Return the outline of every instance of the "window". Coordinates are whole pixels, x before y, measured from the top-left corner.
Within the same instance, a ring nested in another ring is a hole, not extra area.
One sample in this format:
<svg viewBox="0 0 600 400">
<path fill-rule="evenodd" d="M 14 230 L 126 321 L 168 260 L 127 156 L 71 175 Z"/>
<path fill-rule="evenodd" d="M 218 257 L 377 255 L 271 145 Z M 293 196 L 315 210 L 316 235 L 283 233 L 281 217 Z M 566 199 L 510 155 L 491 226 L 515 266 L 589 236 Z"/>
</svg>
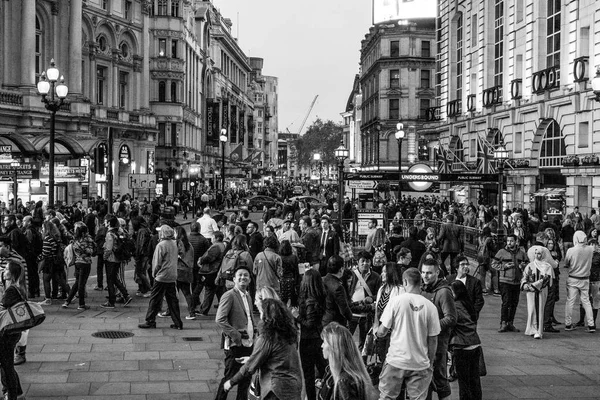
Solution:
<svg viewBox="0 0 600 400">
<path fill-rule="evenodd" d="M 431 45 L 430 41 L 421 41 L 421 56 L 424 57 L 431 57 L 431 51 L 430 47 Z"/>
<path fill-rule="evenodd" d="M 547 68 L 560 66 L 561 26 L 561 0 L 548 0 L 548 6 L 547 10 L 548 14 L 547 23 L 547 33 L 546 66 Z M 557 70 L 556 77 L 559 82 L 560 75 Z"/>
<path fill-rule="evenodd" d="M 158 123 L 158 146 L 165 146 L 166 128 L 166 124 L 164 123 Z"/>
<path fill-rule="evenodd" d="M 523 136 L 521 131 L 517 131 L 516 133 L 515 131 L 514 144 L 514 153 L 522 153 L 522 140 L 523 142 L 522 136 Z"/>
<path fill-rule="evenodd" d="M 167 14 L 167 0 L 158 0 L 158 15 L 161 16 L 166 16 Z"/>
<path fill-rule="evenodd" d="M 420 99 L 419 102 L 419 118 L 422 119 L 426 119 L 427 113 L 427 109 L 430 108 L 430 99 Z"/>
<path fill-rule="evenodd" d="M 263 100 L 263 94 L 261 93 L 255 93 L 255 102 L 262 102 Z"/>
<path fill-rule="evenodd" d="M 399 41 L 391 41 L 390 44 L 390 57 L 399 57 L 400 53 Z"/>
<path fill-rule="evenodd" d="M 165 102 L 166 100 L 166 85 L 165 81 L 160 81 L 158 84 L 158 101 L 161 102 Z"/>
<path fill-rule="evenodd" d="M 261 118 L 263 117 L 263 111 L 262 109 L 258 109 L 258 117 Z"/>
<path fill-rule="evenodd" d="M 179 17 L 180 3 L 180 1 L 178 0 L 171 0 L 171 16 L 174 17 Z"/>
<path fill-rule="evenodd" d="M 166 39 L 159 39 L 159 51 L 158 53 L 159 57 L 165 57 L 166 53 Z"/>
<path fill-rule="evenodd" d="M 107 42 L 105 37 L 103 36 L 98 36 L 97 39 L 98 47 L 102 52 L 106 51 L 107 47 Z"/>
<path fill-rule="evenodd" d="M 556 121 L 552 121 L 548 126 L 544 135 L 540 152 L 539 165 L 540 168 L 545 167 L 560 167 L 562 164 L 562 160 L 566 155 L 566 147 L 560 129 L 560 127 Z"/>
<path fill-rule="evenodd" d="M 399 120 L 400 114 L 399 110 L 400 104 L 399 99 L 390 99 L 389 102 L 389 119 L 394 120 Z"/>
<path fill-rule="evenodd" d="M 104 10 L 108 10 L 108 0 L 101 0 L 101 8 Z"/>
<path fill-rule="evenodd" d="M 177 58 L 177 51 L 178 41 L 176 40 L 172 40 L 171 45 L 171 58 Z"/>
<path fill-rule="evenodd" d="M 463 70 L 463 17 L 460 13 L 456 23 L 456 90 L 454 100 L 462 100 Z"/>
<path fill-rule="evenodd" d="M 256 124 L 256 134 L 262 134 L 263 130 L 263 123 L 260 121 L 259 120 Z"/>
<path fill-rule="evenodd" d="M 459 139 L 458 139 L 455 145 L 454 151 L 455 153 L 456 159 L 462 162 L 464 162 L 464 150 L 462 141 Z"/>
<path fill-rule="evenodd" d="M 127 106 L 128 92 L 128 88 L 129 74 L 126 72 L 120 72 L 119 75 L 119 107 L 124 108 Z"/>
<path fill-rule="evenodd" d="M 177 102 L 177 84 L 176 82 L 172 82 L 171 85 L 170 96 L 171 94 L 171 102 Z"/>
<path fill-rule="evenodd" d="M 43 60 L 43 56 L 42 52 L 43 48 L 43 33 L 40 22 L 38 17 L 36 15 L 35 28 L 35 69 L 36 81 L 44 69 L 44 67 L 42 64 Z"/>
<path fill-rule="evenodd" d="M 124 6 L 124 15 L 125 19 L 130 20 L 131 20 L 132 16 L 132 3 L 130 0 L 126 0 Z"/>
<path fill-rule="evenodd" d="M 581 122 L 579 123 L 578 144 L 578 148 L 588 148 L 589 146 L 589 126 L 588 122 Z"/>
<path fill-rule="evenodd" d="M 474 138 L 470 140 L 469 151 L 469 156 L 471 159 L 475 159 L 477 156 L 477 151 L 478 147 L 477 143 L 477 139 Z"/>
<path fill-rule="evenodd" d="M 495 0 L 494 23 L 494 85 L 502 87 L 503 85 L 503 72 L 504 50 L 504 0 Z"/>
<path fill-rule="evenodd" d="M 122 57 L 127 58 L 128 58 L 129 54 L 129 48 L 127 44 L 128 43 L 123 42 L 120 48 Z"/>
<path fill-rule="evenodd" d="M 176 123 L 171 123 L 171 146 L 174 147 L 179 145 L 179 136 L 178 132 L 177 125 Z"/>
<path fill-rule="evenodd" d="M 421 69 L 421 88 L 430 88 L 431 86 L 431 71 L 427 69 L 423 69 L 422 71 Z"/>
<path fill-rule="evenodd" d="M 103 67 L 97 67 L 96 86 L 96 100 L 97 104 L 101 105 L 105 104 L 106 90 L 107 68 Z"/>
<path fill-rule="evenodd" d="M 472 17 L 471 26 L 471 45 L 472 47 L 476 47 L 478 42 L 478 17 L 477 13 L 474 13 Z M 518 3 L 521 1 L 517 1 Z"/>
<path fill-rule="evenodd" d="M 392 70 L 390 70 L 390 88 L 398 88 L 400 85 L 400 70 L 396 69 Z"/>
</svg>

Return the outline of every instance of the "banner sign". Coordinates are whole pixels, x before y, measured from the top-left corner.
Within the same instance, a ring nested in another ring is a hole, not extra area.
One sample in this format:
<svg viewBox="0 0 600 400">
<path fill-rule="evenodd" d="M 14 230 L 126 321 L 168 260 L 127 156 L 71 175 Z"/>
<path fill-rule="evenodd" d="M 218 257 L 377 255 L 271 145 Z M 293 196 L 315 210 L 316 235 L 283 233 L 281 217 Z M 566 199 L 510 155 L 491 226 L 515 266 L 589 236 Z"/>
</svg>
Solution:
<svg viewBox="0 0 600 400">
<path fill-rule="evenodd" d="M 347 181 L 360 181 L 373 180 L 378 181 L 382 180 L 412 182 L 414 181 L 425 182 L 498 182 L 499 175 L 495 174 L 473 174 L 443 173 L 445 174 L 431 173 L 412 172 L 399 174 L 398 172 L 376 172 L 372 173 L 368 172 L 364 172 L 360 173 L 348 173 L 344 176 Z"/>
<path fill-rule="evenodd" d="M 74 167 L 68 166 L 62 166 L 58 165 L 54 167 L 54 176 L 56 182 L 74 182 L 83 181 L 87 179 L 87 167 L 83 166 Z M 40 179 L 45 180 L 49 179 L 49 165 L 45 165 L 41 168 Z"/>
<path fill-rule="evenodd" d="M 17 179 L 39 179 L 39 165 L 36 163 L 19 163 L 19 165 L 17 166 L 9 164 L 0 164 L 0 180 L 5 181 L 14 179 L 15 171 L 17 175 Z"/>
<path fill-rule="evenodd" d="M 377 227 L 384 228 L 384 214 L 382 211 L 372 210 L 357 210 L 357 218 L 358 222 L 357 226 L 359 235 L 367 235 L 370 231 L 368 227 L 369 222 L 374 218 L 377 219 Z"/>
</svg>

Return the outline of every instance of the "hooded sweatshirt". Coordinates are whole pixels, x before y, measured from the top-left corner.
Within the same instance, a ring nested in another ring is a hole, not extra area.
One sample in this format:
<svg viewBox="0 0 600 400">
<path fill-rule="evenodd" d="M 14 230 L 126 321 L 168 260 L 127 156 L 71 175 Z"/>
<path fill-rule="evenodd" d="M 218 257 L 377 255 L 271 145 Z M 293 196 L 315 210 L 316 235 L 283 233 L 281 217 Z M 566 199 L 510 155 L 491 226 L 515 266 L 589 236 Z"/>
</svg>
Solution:
<svg viewBox="0 0 600 400">
<path fill-rule="evenodd" d="M 582 231 L 576 231 L 573 238 L 574 247 L 568 249 L 565 258 L 565 265 L 568 269 L 568 273 L 571 278 L 585 279 L 589 278 L 593 255 L 593 247 L 587 245 L 587 235 Z"/>
<path fill-rule="evenodd" d="M 448 283 L 445 279 L 438 279 L 433 283 L 422 286 L 421 295 L 433 302 L 437 309 L 440 321 L 441 335 L 449 334 L 457 321 L 457 313 L 454 300 L 453 295 Z"/>
<path fill-rule="evenodd" d="M 174 234 L 174 230 L 168 225 L 162 225 L 159 232 L 159 241 L 154 252 L 152 263 L 153 275 L 156 281 L 163 283 L 175 283 L 177 279 L 178 249 Z"/>
</svg>

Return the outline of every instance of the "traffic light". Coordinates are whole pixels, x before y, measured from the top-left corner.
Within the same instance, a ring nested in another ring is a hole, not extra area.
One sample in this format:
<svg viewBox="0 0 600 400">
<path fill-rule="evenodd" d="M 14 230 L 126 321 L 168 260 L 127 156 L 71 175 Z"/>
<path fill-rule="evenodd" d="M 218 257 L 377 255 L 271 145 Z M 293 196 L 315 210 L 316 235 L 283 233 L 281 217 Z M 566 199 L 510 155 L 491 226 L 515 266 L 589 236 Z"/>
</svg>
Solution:
<svg viewBox="0 0 600 400">
<path fill-rule="evenodd" d="M 96 174 L 104 175 L 105 173 L 105 158 L 104 149 L 101 147 L 96 147 L 94 150 L 94 169 Z"/>
</svg>

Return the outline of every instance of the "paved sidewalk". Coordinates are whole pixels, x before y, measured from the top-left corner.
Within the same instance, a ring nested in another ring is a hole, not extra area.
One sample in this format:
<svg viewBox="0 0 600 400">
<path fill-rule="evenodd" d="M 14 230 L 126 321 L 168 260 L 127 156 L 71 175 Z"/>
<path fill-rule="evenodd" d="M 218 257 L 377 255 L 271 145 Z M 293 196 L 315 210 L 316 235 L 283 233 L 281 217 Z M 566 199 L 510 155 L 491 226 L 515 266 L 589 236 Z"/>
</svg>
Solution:
<svg viewBox="0 0 600 400">
<path fill-rule="evenodd" d="M 104 310 L 99 307 L 107 292 L 92 291 L 96 278 L 91 278 L 88 287 L 90 310 L 82 312 L 76 310 L 76 303 L 68 309 L 62 309 L 60 300 L 45 308 L 49 317 L 44 323 L 31 331 L 27 351 L 27 363 L 17 367 L 27 399 L 95 399 L 151 400 L 176 399 L 212 399 L 223 371 L 223 352 L 219 349 L 220 337 L 213 320 L 195 321 L 184 320 L 184 331 L 169 330 L 170 319 L 157 318 L 158 329 L 138 330 L 137 325 L 144 320 L 148 299 L 136 297 L 127 309 L 118 304 L 114 310 Z M 497 333 L 499 323 L 500 297 L 486 296 L 486 304 L 481 314 L 479 330 L 488 367 L 488 376 L 483 378 L 484 399 L 600 399 L 600 365 L 598 361 L 599 333 L 589 334 L 580 328 L 572 332 L 564 332 L 562 324 L 560 334 L 545 334 L 544 340 L 535 340 L 520 333 Z M 120 330 L 134 333 L 133 337 L 125 339 L 103 339 L 92 337 L 93 333 L 104 330 Z M 515 325 L 524 331 L 526 302 L 522 295 Z M 564 322 L 565 287 L 561 281 L 561 300 L 556 307 L 556 317 Z M 135 287 L 129 270 L 126 275 L 129 290 L 135 294 Z M 458 399 L 458 386 L 454 381 L 452 399 Z M 183 298 L 179 304 L 184 316 L 186 307 Z M 201 341 L 186 341 L 185 338 L 201 338 Z"/>
</svg>

